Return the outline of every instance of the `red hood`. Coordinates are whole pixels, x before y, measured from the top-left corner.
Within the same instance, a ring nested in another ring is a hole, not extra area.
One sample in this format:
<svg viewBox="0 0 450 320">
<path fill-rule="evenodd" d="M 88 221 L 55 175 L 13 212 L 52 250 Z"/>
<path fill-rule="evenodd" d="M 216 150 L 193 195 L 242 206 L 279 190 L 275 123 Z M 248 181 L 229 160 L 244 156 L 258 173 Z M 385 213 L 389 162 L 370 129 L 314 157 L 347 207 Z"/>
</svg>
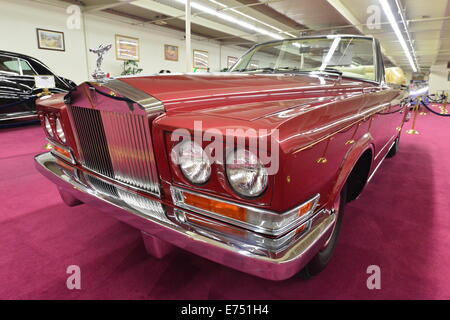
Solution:
<svg viewBox="0 0 450 320">
<path fill-rule="evenodd" d="M 120 80 L 153 96 L 164 103 L 168 114 L 173 113 L 205 113 L 211 115 L 248 120 L 256 119 L 268 114 L 279 112 L 300 105 L 310 103 L 318 97 L 335 96 L 337 92 L 361 90 L 362 83 L 358 81 L 343 80 L 340 85 L 336 85 L 336 78 L 310 75 L 259 74 L 261 75 L 218 73 L 216 74 L 185 74 L 122 78 Z"/>
</svg>

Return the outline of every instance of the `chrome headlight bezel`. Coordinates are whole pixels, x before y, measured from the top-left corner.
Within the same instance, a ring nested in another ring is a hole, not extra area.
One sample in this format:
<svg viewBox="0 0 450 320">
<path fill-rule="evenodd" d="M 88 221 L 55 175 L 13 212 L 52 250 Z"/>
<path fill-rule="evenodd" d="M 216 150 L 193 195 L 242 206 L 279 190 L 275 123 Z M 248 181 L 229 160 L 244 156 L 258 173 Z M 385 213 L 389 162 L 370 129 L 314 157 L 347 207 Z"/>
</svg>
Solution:
<svg viewBox="0 0 450 320">
<path fill-rule="evenodd" d="M 180 170 L 186 180 L 195 185 L 199 185 L 200 186 L 205 184 L 211 179 L 212 169 L 211 162 L 207 154 L 201 146 L 193 141 L 185 141 L 176 145 L 172 151 L 172 158 Z"/>
<path fill-rule="evenodd" d="M 51 124 L 50 120 L 48 116 L 45 116 L 44 120 L 44 124 L 46 131 L 49 136 L 53 138 L 54 136 L 53 128 Z"/>
<path fill-rule="evenodd" d="M 235 193 L 241 197 L 248 198 L 250 199 L 259 197 L 263 195 L 267 189 L 268 185 L 268 175 L 267 170 L 256 155 L 248 150 L 244 149 L 236 149 L 236 150 L 229 152 L 226 158 L 225 169 L 228 182 Z M 247 175 L 247 181 L 241 181 L 241 184 L 238 180 L 241 175 Z M 250 175 L 253 175 L 253 180 Z"/>
<path fill-rule="evenodd" d="M 64 130 L 63 130 L 61 122 L 59 118 L 57 118 L 55 122 L 55 125 L 56 133 L 60 141 L 65 144 L 67 141 Z"/>
</svg>

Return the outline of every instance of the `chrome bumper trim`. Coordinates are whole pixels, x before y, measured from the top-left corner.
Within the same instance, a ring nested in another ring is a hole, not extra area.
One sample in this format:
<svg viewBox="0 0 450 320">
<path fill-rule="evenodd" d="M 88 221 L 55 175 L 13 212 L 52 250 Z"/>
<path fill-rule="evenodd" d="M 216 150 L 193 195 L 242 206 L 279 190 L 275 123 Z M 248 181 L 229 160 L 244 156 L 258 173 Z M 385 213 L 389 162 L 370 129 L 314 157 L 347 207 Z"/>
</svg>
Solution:
<svg viewBox="0 0 450 320">
<path fill-rule="evenodd" d="M 58 186 L 59 191 L 64 194 L 67 200 L 79 200 L 86 204 L 93 206 L 126 223 L 148 234 L 205 258 L 238 270 L 260 277 L 271 280 L 284 280 L 293 276 L 306 265 L 323 246 L 330 235 L 336 218 L 335 214 L 327 210 L 323 210 L 317 213 L 307 233 L 285 250 L 274 255 L 268 255 L 244 243 L 219 235 L 198 232 L 185 226 L 176 223 L 169 219 L 177 208 L 173 204 L 161 200 L 155 197 L 144 197 L 150 201 L 159 204 L 165 212 L 167 220 L 160 216 L 147 214 L 135 206 L 131 206 L 124 201 L 99 192 L 78 180 L 77 169 L 72 167 L 68 164 L 61 164 L 51 153 L 47 152 L 35 157 L 36 169 Z M 115 185 L 119 189 L 123 190 L 119 185 Z"/>
<path fill-rule="evenodd" d="M 318 202 L 320 198 L 320 194 L 317 194 L 307 201 L 299 205 L 292 209 L 282 213 L 278 213 L 254 207 L 252 207 L 225 200 L 216 198 L 181 188 L 172 186 L 171 188 L 172 198 L 174 202 L 178 207 L 200 213 L 211 217 L 237 226 L 243 228 L 251 230 L 255 232 L 270 236 L 277 237 L 281 236 L 299 227 L 309 220 L 314 216 L 318 206 Z M 301 207 L 309 202 L 313 202 L 312 209 L 308 213 L 301 217 L 291 221 L 280 228 L 274 229 L 264 227 L 230 218 L 210 211 L 207 211 L 197 207 L 191 206 L 185 203 L 182 194 L 184 193 L 193 194 L 208 199 L 237 206 L 241 208 L 262 214 L 280 217 L 297 213 Z"/>
</svg>

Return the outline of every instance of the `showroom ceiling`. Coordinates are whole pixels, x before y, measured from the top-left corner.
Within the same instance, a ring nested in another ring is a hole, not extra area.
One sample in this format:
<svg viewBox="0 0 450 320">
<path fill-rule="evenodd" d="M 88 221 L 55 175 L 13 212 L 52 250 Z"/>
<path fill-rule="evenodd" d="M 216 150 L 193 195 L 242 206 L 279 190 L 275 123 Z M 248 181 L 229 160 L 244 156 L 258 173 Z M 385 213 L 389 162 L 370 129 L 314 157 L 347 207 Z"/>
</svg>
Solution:
<svg viewBox="0 0 450 320">
<path fill-rule="evenodd" d="M 384 52 L 392 62 L 411 72 L 412 66 L 385 14 L 381 11 L 381 28 L 370 29 L 367 24 L 371 5 L 380 5 L 379 0 L 223 0 L 192 0 L 192 31 L 194 35 L 203 37 L 205 41 L 216 40 L 226 44 L 233 44 L 248 47 L 255 43 L 278 38 L 287 38 L 307 34 L 326 33 L 367 34 L 376 36 L 381 42 Z M 434 63 L 450 61 L 450 2 L 446 0 L 425 1 L 421 0 L 388 0 L 414 62 L 420 71 L 427 71 Z M 64 1 L 82 5 L 85 11 L 94 14 L 105 12 L 132 19 L 133 23 L 141 25 L 152 24 L 177 30 L 184 31 L 184 0 L 66 0 Z M 402 15 L 396 10 L 397 6 L 404 9 Z M 402 23 L 402 17 L 406 21 L 407 29 Z"/>
</svg>

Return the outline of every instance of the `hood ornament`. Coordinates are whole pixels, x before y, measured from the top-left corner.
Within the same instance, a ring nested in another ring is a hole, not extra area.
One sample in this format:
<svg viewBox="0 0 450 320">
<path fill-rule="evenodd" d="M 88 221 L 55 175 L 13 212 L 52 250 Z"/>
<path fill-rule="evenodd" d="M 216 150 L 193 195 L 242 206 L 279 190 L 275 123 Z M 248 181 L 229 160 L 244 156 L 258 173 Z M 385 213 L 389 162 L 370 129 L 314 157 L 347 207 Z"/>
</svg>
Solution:
<svg viewBox="0 0 450 320">
<path fill-rule="evenodd" d="M 92 76 L 96 81 L 101 82 L 105 82 L 106 76 L 105 72 L 102 70 L 103 56 L 111 49 L 112 45 L 112 44 L 105 45 L 101 44 L 97 49 L 89 49 L 89 51 L 93 53 L 98 55 L 97 61 L 96 64 L 96 68 Z"/>
</svg>

